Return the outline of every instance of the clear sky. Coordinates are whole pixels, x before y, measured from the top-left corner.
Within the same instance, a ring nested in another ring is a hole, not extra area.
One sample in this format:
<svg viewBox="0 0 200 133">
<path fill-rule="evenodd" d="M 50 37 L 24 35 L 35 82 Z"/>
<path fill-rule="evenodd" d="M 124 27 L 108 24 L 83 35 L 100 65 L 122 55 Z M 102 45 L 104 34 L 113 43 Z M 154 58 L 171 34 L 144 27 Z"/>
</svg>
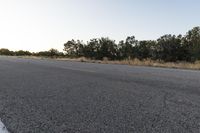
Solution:
<svg viewBox="0 0 200 133">
<path fill-rule="evenodd" d="M 134 34 L 138 40 L 147 39 L 156 39 L 162 35 L 171 33 L 172 34 L 185 34 L 190 29 L 195 26 L 200 26 L 200 0 L 0 0 L 0 48 L 8 48 L 12 50 L 18 50 L 20 49 L 33 51 L 46 50 L 52 48 L 63 49 L 63 45 L 67 40 L 76 39 L 80 39 L 86 41 L 92 38 L 101 37 L 109 37 L 118 41 Z"/>
</svg>

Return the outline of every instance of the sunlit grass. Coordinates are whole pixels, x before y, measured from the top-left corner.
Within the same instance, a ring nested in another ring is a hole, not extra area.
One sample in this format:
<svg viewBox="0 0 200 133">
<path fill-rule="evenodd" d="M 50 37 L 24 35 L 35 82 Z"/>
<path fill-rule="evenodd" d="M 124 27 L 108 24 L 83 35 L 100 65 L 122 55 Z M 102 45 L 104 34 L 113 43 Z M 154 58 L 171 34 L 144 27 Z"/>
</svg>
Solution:
<svg viewBox="0 0 200 133">
<path fill-rule="evenodd" d="M 76 61 L 83 62 L 94 63 L 111 64 L 129 65 L 136 66 L 143 66 L 160 67 L 170 68 L 185 69 L 189 69 L 200 70 L 200 61 L 197 61 L 193 63 L 187 62 L 165 62 L 160 60 L 156 60 L 146 59 L 145 60 L 133 59 L 127 60 L 129 59 L 123 60 L 118 60 L 112 61 L 107 59 L 109 58 L 103 58 L 103 60 L 94 60 L 83 57 L 79 57 L 81 58 L 50 58 L 52 59 L 64 61 Z M 41 59 L 45 59 L 45 57 L 26 56 L 25 56 L 20 56 L 20 58 L 24 58 Z M 49 59 L 48 56 L 47 58 Z"/>
<path fill-rule="evenodd" d="M 200 61 L 197 61 L 193 63 L 187 62 L 167 62 L 156 60 L 147 59 L 143 60 L 135 59 L 127 60 L 129 59 L 125 60 L 122 60 L 110 61 L 106 58 L 105 57 L 102 61 L 100 60 L 94 60 L 88 59 L 84 57 L 80 57 L 82 58 L 73 59 L 69 59 L 71 60 L 83 62 L 97 63 L 108 64 L 118 64 L 125 65 L 140 66 L 144 66 L 161 67 L 172 68 L 187 69 L 191 69 L 200 70 Z M 66 60 L 68 60 L 67 58 Z"/>
</svg>

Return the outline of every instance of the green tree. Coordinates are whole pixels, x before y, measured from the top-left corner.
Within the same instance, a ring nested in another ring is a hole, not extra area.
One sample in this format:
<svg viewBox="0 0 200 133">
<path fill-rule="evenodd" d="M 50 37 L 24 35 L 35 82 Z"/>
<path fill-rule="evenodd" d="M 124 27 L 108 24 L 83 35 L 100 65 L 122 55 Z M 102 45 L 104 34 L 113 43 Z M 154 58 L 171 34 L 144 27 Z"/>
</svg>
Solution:
<svg viewBox="0 0 200 133">
<path fill-rule="evenodd" d="M 149 40 L 151 41 L 139 41 L 139 43 L 135 46 L 134 50 L 134 54 L 136 58 L 141 59 L 145 59 L 149 58 L 154 59 L 156 58 L 156 42 L 154 41 Z"/>
<path fill-rule="evenodd" d="M 134 57 L 134 53 L 132 52 L 134 52 L 134 48 L 137 43 L 137 41 L 134 36 L 130 36 L 132 37 L 127 37 L 125 41 L 124 43 L 124 41 L 120 41 L 118 46 L 119 50 L 119 54 L 121 59 L 125 59 L 129 58 L 129 59 L 133 57 Z"/>
<path fill-rule="evenodd" d="M 97 58 L 102 59 L 105 57 L 109 58 L 107 59 L 115 60 L 117 57 L 117 44 L 116 46 L 115 41 L 108 38 L 103 38 L 99 39 L 99 41 L 100 47 L 98 52 L 99 52 L 98 56 L 100 56 Z"/>
<path fill-rule="evenodd" d="M 98 53 L 99 55 L 100 45 L 98 39 L 92 39 L 88 42 L 87 43 L 87 44 L 84 48 L 84 56 L 88 57 L 86 58 L 96 59 L 99 57 Z"/>
<path fill-rule="evenodd" d="M 59 51 L 56 49 L 51 48 L 48 52 L 49 52 L 49 56 L 54 57 L 59 56 Z"/>
<path fill-rule="evenodd" d="M 67 42 L 67 43 L 64 44 L 64 50 L 68 56 L 74 57 L 78 57 L 83 56 L 83 52 L 84 48 L 83 42 L 82 42 L 79 40 L 76 41 L 72 39 L 72 40 Z"/>
<path fill-rule="evenodd" d="M 184 48 L 182 44 L 182 37 L 181 35 L 177 36 L 173 35 L 168 34 L 170 35 L 165 35 L 161 37 L 157 40 L 157 44 L 158 44 L 156 49 L 157 51 L 157 55 L 158 53 L 157 58 L 160 59 L 161 59 L 165 61 L 174 61 L 183 60 L 184 58 Z"/>
<path fill-rule="evenodd" d="M 28 51 L 18 50 L 20 51 L 15 51 L 15 55 L 18 56 L 31 56 L 32 54 L 32 53 Z"/>
<path fill-rule="evenodd" d="M 198 59 L 199 61 L 200 57 L 200 27 L 194 27 L 193 29 L 188 31 L 185 37 L 184 42 L 185 44 L 188 48 L 190 55 L 192 61 L 194 61 Z"/>
<path fill-rule="evenodd" d="M 4 48 L 0 49 L 0 55 L 6 55 L 10 56 L 14 55 L 14 52 Z"/>
</svg>

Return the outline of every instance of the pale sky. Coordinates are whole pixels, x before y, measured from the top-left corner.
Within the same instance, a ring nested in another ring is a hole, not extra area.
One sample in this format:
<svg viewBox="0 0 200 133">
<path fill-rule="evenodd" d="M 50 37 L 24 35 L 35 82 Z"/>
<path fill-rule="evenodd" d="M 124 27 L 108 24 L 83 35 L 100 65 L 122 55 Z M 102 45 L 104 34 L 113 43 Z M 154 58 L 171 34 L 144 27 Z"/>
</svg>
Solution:
<svg viewBox="0 0 200 133">
<path fill-rule="evenodd" d="M 86 41 L 92 38 L 105 37 L 109 37 L 118 41 L 124 39 L 128 36 L 135 35 L 137 39 L 141 40 L 144 39 L 156 39 L 162 35 L 171 33 L 172 34 L 185 34 L 190 29 L 195 26 L 200 26 L 200 19 L 199 15 L 200 11 L 200 0 L 0 0 L 0 48 L 8 48 L 12 50 L 20 50 L 18 49 L 36 51 L 47 50 L 51 48 L 63 49 L 63 44 L 67 41 L 73 39 L 78 39 Z"/>
</svg>

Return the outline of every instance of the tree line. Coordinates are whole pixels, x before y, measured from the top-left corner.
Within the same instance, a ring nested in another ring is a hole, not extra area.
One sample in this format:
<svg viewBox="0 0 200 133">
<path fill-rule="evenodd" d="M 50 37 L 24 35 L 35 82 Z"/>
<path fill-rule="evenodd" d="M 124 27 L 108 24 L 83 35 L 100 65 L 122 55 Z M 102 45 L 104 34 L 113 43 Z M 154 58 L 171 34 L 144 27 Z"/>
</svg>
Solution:
<svg viewBox="0 0 200 133">
<path fill-rule="evenodd" d="M 128 59 L 137 58 L 141 60 L 146 59 L 169 61 L 173 62 L 178 61 L 189 61 L 194 62 L 192 61 L 200 60 L 200 27 L 194 27 L 194 28 L 188 31 L 185 36 L 181 35 L 177 35 L 179 36 L 169 34 L 161 36 L 161 37 L 156 40 L 147 40 L 139 41 L 133 36 L 128 37 L 124 40 L 120 41 L 117 45 L 115 41 L 108 38 L 102 38 L 92 39 L 85 44 L 81 41 L 79 40 L 75 41 L 75 40 L 68 41 L 68 42 L 64 44 L 64 51 L 66 51 L 66 55 L 70 56 L 71 57 L 82 57 L 82 56 L 93 59 L 101 60 L 105 57 L 111 60 L 121 60 Z"/>
<path fill-rule="evenodd" d="M 33 52 L 25 51 L 21 50 L 17 51 L 10 51 L 9 49 L 3 48 L 1 49 L 0 50 L 0 55 L 13 56 L 37 56 L 52 57 L 63 57 L 65 56 L 63 52 L 59 52 L 57 49 L 53 49 L 53 48 L 48 51 L 44 51 L 36 52 L 37 53 Z"/>
<path fill-rule="evenodd" d="M 36 53 L 32 53 L 28 51 L 22 51 L 22 50 L 14 52 L 7 49 L 0 49 L 0 55 L 31 55 L 37 56 L 60 57 L 74 57 L 72 58 L 84 57 L 97 60 L 102 60 L 106 58 L 110 60 L 120 60 L 137 58 L 141 60 L 145 59 L 158 60 L 167 61 L 165 62 L 188 61 L 192 62 L 200 60 L 200 27 L 195 27 L 190 30 L 184 35 L 175 35 L 167 34 L 162 36 L 156 40 L 145 40 L 139 41 L 133 36 L 128 37 L 124 40 L 122 40 L 117 43 L 113 40 L 105 37 L 92 39 L 86 43 L 82 41 L 78 40 L 73 40 L 67 41 L 64 45 L 64 53 L 59 51 L 55 49 L 50 49 L 49 51 L 45 51 Z"/>
</svg>

